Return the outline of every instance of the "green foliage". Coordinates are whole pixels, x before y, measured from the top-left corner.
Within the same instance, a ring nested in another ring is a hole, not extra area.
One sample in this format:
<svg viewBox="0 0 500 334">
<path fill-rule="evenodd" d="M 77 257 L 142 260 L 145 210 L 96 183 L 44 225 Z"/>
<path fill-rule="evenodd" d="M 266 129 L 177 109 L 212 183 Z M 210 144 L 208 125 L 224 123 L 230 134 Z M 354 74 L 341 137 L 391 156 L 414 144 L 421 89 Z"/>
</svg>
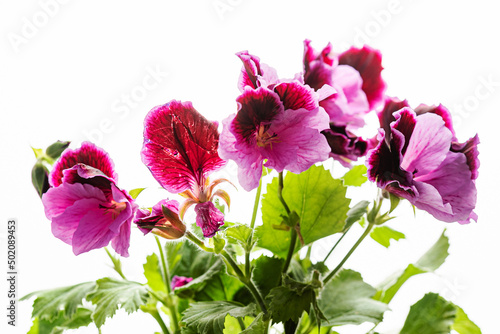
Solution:
<svg viewBox="0 0 500 334">
<path fill-rule="evenodd" d="M 379 226 L 374 228 L 370 234 L 370 237 L 377 242 L 383 246 L 387 248 L 390 246 L 390 240 L 393 239 L 397 241 L 398 240 L 405 238 L 405 234 L 402 233 L 391 228 L 387 226 Z"/>
<path fill-rule="evenodd" d="M 55 160 L 58 159 L 65 149 L 70 145 L 70 141 L 58 141 L 48 146 L 45 152 L 47 156 Z"/>
<path fill-rule="evenodd" d="M 340 180 L 333 179 L 329 172 L 322 167 L 313 166 L 308 170 L 300 174 L 287 173 L 284 179 L 283 197 L 292 212 L 296 212 L 300 220 L 300 233 L 305 245 L 330 235 L 343 230 L 349 207 L 350 200 L 345 197 L 346 189 Z M 290 241 L 290 233 L 275 228 L 287 220 L 283 218 L 288 216 L 278 196 L 278 181 L 276 177 L 267 187 L 267 193 L 263 196 L 262 205 L 263 225 L 258 227 L 256 231 L 259 246 L 270 250 L 280 257 L 286 257 Z"/>
<path fill-rule="evenodd" d="M 65 330 L 72 329 L 76 329 L 80 327 L 88 326 L 92 321 L 91 314 L 94 311 L 86 308 L 80 307 L 75 311 L 70 318 L 66 317 L 65 312 L 61 310 L 56 317 L 49 321 L 49 320 L 37 318 L 34 319 L 33 324 L 27 334 L 62 334 Z"/>
<path fill-rule="evenodd" d="M 367 167 L 364 165 L 357 165 L 350 169 L 342 178 L 344 182 L 344 185 L 349 186 L 356 186 L 356 187 L 360 186 L 367 181 L 366 172 L 367 174 Z"/>
<path fill-rule="evenodd" d="M 143 191 L 147 188 L 136 188 L 134 189 L 133 189 L 128 192 L 130 196 L 134 199 L 136 199 L 142 191 Z"/>
<path fill-rule="evenodd" d="M 256 285 L 259 290 L 264 297 L 267 296 L 271 289 L 277 286 L 280 280 L 282 267 L 283 267 L 284 261 L 283 259 L 273 257 L 273 258 L 262 255 L 255 261 L 254 268 L 252 275 L 252 278 Z"/>
<path fill-rule="evenodd" d="M 181 287 L 179 287 L 174 290 L 175 294 L 180 296 L 184 298 L 193 297 L 195 293 L 200 291 L 205 288 L 208 281 L 209 280 L 216 275 L 222 270 L 223 266 L 222 260 L 216 259 L 214 263 L 201 275 L 196 277 L 189 283 Z M 188 275 L 187 275 L 189 277 L 193 277 Z"/>
<path fill-rule="evenodd" d="M 147 302 L 148 293 L 145 286 L 136 282 L 124 280 L 118 280 L 111 278 L 103 278 L 98 280 L 97 281 L 97 289 L 93 292 L 87 295 L 87 300 L 91 301 L 96 307 L 92 317 L 97 327 L 101 327 L 104 323 L 107 317 L 112 317 L 120 306 L 122 308 L 128 313 L 132 313 L 139 309 L 139 307 Z"/>
<path fill-rule="evenodd" d="M 266 329 L 267 324 L 263 319 L 263 313 L 259 313 L 257 316 L 249 326 L 243 331 L 239 334 L 263 334 L 267 333 L 267 327 Z"/>
<path fill-rule="evenodd" d="M 249 242 L 253 232 L 248 226 L 239 224 L 232 227 L 226 228 L 225 232 L 229 242 L 235 242 L 239 244 L 245 251 L 250 252 L 253 247 L 254 241 L 250 246 Z"/>
<path fill-rule="evenodd" d="M 160 268 L 158 257 L 154 252 L 152 255 L 147 256 L 147 262 L 143 265 L 144 271 L 144 275 L 147 280 L 147 284 L 153 291 L 158 292 L 162 292 L 166 293 L 167 291 L 163 277 Z"/>
<path fill-rule="evenodd" d="M 456 305 L 454 305 L 456 309 L 456 313 L 455 320 L 451 327 L 455 331 L 460 334 L 481 334 L 481 331 L 479 327 L 469 319 L 467 315 L 463 310 L 463 309 Z"/>
<path fill-rule="evenodd" d="M 403 334 L 419 334 L 424 333 L 428 334 L 449 333 L 453 324 L 454 324 L 457 311 L 455 307 L 452 303 L 447 301 L 435 293 L 428 293 L 419 301 L 412 306 L 411 307 L 403 328 L 400 333 Z"/>
<path fill-rule="evenodd" d="M 82 302 L 88 293 L 94 290 L 96 286 L 96 282 L 88 282 L 80 284 L 48 290 L 39 291 L 31 293 L 21 298 L 21 300 L 26 300 L 36 296 L 33 307 L 32 317 L 41 320 L 48 320 L 50 323 L 60 316 L 60 311 L 63 311 L 63 315 L 68 319 L 72 317 L 80 306 L 82 306 Z"/>
<path fill-rule="evenodd" d="M 224 248 L 226 243 L 226 240 L 221 236 L 217 234 L 218 235 L 216 235 L 210 239 L 213 244 L 214 251 L 216 254 L 220 254 Z"/>
<path fill-rule="evenodd" d="M 195 300 L 200 301 L 210 301 L 225 300 L 230 301 L 234 300 L 235 296 L 241 289 L 245 289 L 243 283 L 236 278 L 227 274 L 223 272 L 221 272 L 205 281 L 204 287 L 198 291 L 194 297 Z M 183 287 L 175 289 L 181 289 Z"/>
<path fill-rule="evenodd" d="M 237 303 L 225 301 L 212 301 L 210 302 L 198 302 L 192 303 L 190 307 L 184 312 L 184 316 L 182 318 L 182 322 L 187 326 L 183 328 L 183 333 L 216 334 L 223 333 L 224 327 L 225 317 L 229 315 L 236 318 L 255 315 L 255 304 L 250 304 L 246 306 Z"/>
<path fill-rule="evenodd" d="M 387 305 L 378 301 L 372 299 L 377 290 L 362 280 L 361 274 L 352 270 L 342 270 L 329 282 L 326 285 L 321 293 L 318 303 L 326 319 L 329 326 L 337 325 L 356 324 L 367 322 L 377 323 L 382 321 L 384 312 L 389 309 Z"/>
<path fill-rule="evenodd" d="M 346 223 L 344 230 L 348 229 L 353 224 L 361 219 L 367 212 L 368 207 L 370 203 L 369 201 L 365 201 L 363 200 L 358 203 L 354 206 L 348 210 L 347 214 Z"/>
<path fill-rule="evenodd" d="M 406 281 L 413 276 L 424 273 L 433 271 L 440 267 L 444 262 L 448 255 L 449 242 L 443 231 L 443 233 L 437 241 L 415 264 L 409 264 L 407 268 L 402 272 L 398 272 L 392 275 L 378 287 L 377 293 L 373 298 L 388 304 Z"/>
</svg>

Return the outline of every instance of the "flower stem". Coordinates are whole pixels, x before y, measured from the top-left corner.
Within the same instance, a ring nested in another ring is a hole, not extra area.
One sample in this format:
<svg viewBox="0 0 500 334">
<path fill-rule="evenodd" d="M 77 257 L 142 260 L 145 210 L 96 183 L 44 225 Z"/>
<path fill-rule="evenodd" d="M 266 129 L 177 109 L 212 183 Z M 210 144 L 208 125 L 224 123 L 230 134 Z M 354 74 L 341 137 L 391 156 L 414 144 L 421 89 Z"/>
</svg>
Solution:
<svg viewBox="0 0 500 334">
<path fill-rule="evenodd" d="M 325 263 L 326 261 L 332 253 L 337 246 L 341 241 L 350 229 L 350 227 L 345 231 L 344 231 L 342 235 L 337 241 L 326 256 L 322 262 Z"/>
<path fill-rule="evenodd" d="M 167 327 L 157 310 L 155 310 L 153 311 L 147 312 L 152 315 L 155 320 L 157 321 L 161 328 L 163 333 L 166 334 L 171 334 L 170 330 Z"/>
<path fill-rule="evenodd" d="M 284 199 L 282 195 L 283 187 L 284 187 L 283 176 L 283 172 L 280 172 L 279 175 L 278 195 L 279 200 L 281 201 L 288 215 L 289 213 L 290 215 L 290 210 Z"/>
<path fill-rule="evenodd" d="M 177 315 L 177 311 L 174 304 L 172 302 L 172 289 L 170 284 L 171 280 L 168 267 L 166 263 L 162 245 L 158 237 L 155 234 L 155 238 L 159 249 L 163 271 L 164 281 L 167 291 L 167 305 L 170 311 L 174 328 L 174 332 L 180 331 L 179 324 Z"/>
<path fill-rule="evenodd" d="M 282 272 L 284 275 L 287 271 L 291 262 L 292 257 L 295 249 L 295 246 L 297 238 L 297 232 L 295 228 L 292 228 L 291 231 L 291 237 L 290 244 L 286 260 L 282 270 Z"/>
<path fill-rule="evenodd" d="M 251 230 L 252 228 L 252 232 L 250 235 L 248 242 L 248 247 L 245 251 L 245 274 L 249 279 L 251 274 L 250 261 L 250 253 L 251 249 L 249 249 L 252 244 L 253 240 L 253 232 L 255 224 L 258 208 L 261 194 L 262 182 L 262 177 L 259 181 L 259 185 L 257 189 L 252 216 L 250 226 Z"/>
<path fill-rule="evenodd" d="M 221 254 L 224 258 L 229 266 L 231 266 L 242 283 L 249 289 L 260 308 L 265 315 L 267 312 L 267 308 L 265 304 L 264 300 L 260 293 L 257 289 L 254 284 L 249 277 L 245 277 L 245 276 L 237 264 L 231 256 L 226 250 L 222 250 Z"/>
<path fill-rule="evenodd" d="M 186 231 L 185 235 L 187 239 L 188 239 L 197 245 L 198 247 L 207 252 L 213 253 L 214 251 L 214 249 L 209 247 L 206 247 L 203 241 L 201 240 L 195 235 L 189 231 Z"/>
<path fill-rule="evenodd" d="M 334 277 L 336 273 L 337 273 L 352 254 L 361 243 L 364 239 L 370 232 L 374 224 L 370 222 L 364 232 L 353 246 L 342 260 L 335 269 L 334 268 L 327 277 L 322 281 L 325 286 L 327 282 Z"/>
</svg>

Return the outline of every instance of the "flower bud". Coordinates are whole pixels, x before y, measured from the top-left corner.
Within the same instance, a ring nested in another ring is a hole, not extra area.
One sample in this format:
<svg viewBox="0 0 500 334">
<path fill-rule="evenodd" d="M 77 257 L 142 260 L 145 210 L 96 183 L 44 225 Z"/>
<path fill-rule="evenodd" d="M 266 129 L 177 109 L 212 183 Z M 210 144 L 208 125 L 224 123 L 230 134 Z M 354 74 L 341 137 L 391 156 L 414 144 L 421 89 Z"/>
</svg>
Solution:
<svg viewBox="0 0 500 334">
<path fill-rule="evenodd" d="M 57 141 L 49 146 L 46 150 L 46 155 L 53 159 L 58 159 L 64 150 L 70 145 L 70 141 Z"/>
<path fill-rule="evenodd" d="M 49 173 L 47 169 L 43 164 L 43 163 L 39 161 L 33 166 L 32 171 L 32 183 L 40 197 L 46 192 L 50 189 L 48 175 Z"/>
</svg>

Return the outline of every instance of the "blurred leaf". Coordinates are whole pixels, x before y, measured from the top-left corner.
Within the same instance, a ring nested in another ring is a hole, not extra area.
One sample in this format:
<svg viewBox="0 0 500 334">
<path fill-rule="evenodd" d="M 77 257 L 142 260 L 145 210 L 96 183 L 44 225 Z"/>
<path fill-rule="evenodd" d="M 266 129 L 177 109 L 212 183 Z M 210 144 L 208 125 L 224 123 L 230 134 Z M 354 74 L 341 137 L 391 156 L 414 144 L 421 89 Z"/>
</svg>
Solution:
<svg viewBox="0 0 500 334">
<path fill-rule="evenodd" d="M 266 324 L 263 319 L 263 313 L 259 313 L 257 316 L 249 326 L 243 331 L 239 334 L 263 334 L 267 333 L 267 328 Z"/>
<path fill-rule="evenodd" d="M 42 320 L 47 320 L 51 321 L 59 317 L 60 310 L 63 310 L 65 318 L 71 318 L 80 306 L 82 306 L 82 301 L 87 295 L 89 293 L 94 290 L 96 286 L 96 282 L 88 282 L 70 286 L 57 288 L 55 289 L 33 292 L 21 298 L 20 300 L 26 300 L 35 296 L 37 297 L 33 304 L 33 308 L 32 317 Z"/>
<path fill-rule="evenodd" d="M 195 276 L 185 275 L 188 277 L 195 277 L 192 281 L 181 287 L 179 287 L 174 290 L 175 294 L 183 298 L 193 297 L 195 293 L 200 291 L 205 288 L 206 285 L 211 278 L 220 273 L 223 267 L 222 260 L 217 258 L 213 264 L 201 275 L 196 277 Z"/>
<path fill-rule="evenodd" d="M 184 316 L 182 318 L 182 322 L 190 329 L 192 333 L 207 334 L 218 334 L 223 333 L 224 327 L 225 317 L 229 315 L 236 318 L 255 314 L 255 304 L 250 304 L 246 306 L 243 306 L 237 303 L 222 301 L 213 301 L 209 302 L 198 302 L 192 303 L 190 307 L 184 312 Z"/>
<path fill-rule="evenodd" d="M 55 160 L 58 159 L 65 149 L 70 145 L 70 141 L 57 141 L 49 146 L 46 150 L 45 152 L 47 156 Z"/>
<path fill-rule="evenodd" d="M 128 192 L 130 196 L 134 199 L 136 199 L 142 191 L 146 189 L 147 188 L 136 188 L 134 189 L 133 189 Z"/>
<path fill-rule="evenodd" d="M 65 330 L 72 329 L 76 329 L 80 327 L 88 326 L 92 321 L 91 315 L 93 311 L 89 309 L 80 307 L 72 314 L 71 318 L 67 318 L 64 313 L 64 311 L 60 311 L 57 317 L 51 321 L 38 318 L 34 318 L 33 324 L 27 334 L 62 334 Z"/>
<path fill-rule="evenodd" d="M 456 305 L 454 305 L 456 309 L 456 315 L 455 320 L 451 328 L 460 334 L 480 334 L 482 333 L 479 327 L 469 319 L 467 315 L 463 310 L 463 309 Z"/>
<path fill-rule="evenodd" d="M 219 235 L 215 235 L 211 240 L 213 243 L 214 252 L 219 255 L 224 248 L 226 243 L 226 241 L 223 237 Z"/>
<path fill-rule="evenodd" d="M 441 266 L 447 258 L 448 254 L 449 242 L 443 231 L 443 233 L 437 241 L 415 264 L 409 264 L 407 268 L 403 271 L 398 272 L 392 275 L 383 282 L 378 288 L 377 294 L 373 298 L 388 304 L 406 281 L 412 276 L 428 272 L 432 272 Z"/>
<path fill-rule="evenodd" d="M 96 281 L 97 285 L 97 290 L 87 295 L 87 300 L 91 301 L 96 307 L 92 317 L 97 327 L 101 327 L 104 323 L 106 318 L 113 316 L 118 308 L 122 308 L 129 314 L 139 309 L 141 305 L 146 304 L 148 295 L 146 287 L 140 283 L 124 280 L 118 280 L 110 278 L 103 278 Z"/>
<path fill-rule="evenodd" d="M 411 307 L 403 328 L 400 333 L 403 334 L 418 334 L 427 333 L 431 334 L 436 333 L 449 333 L 456 317 L 456 310 L 453 304 L 447 301 L 435 293 L 428 293 L 419 301 L 412 306 Z"/>
<path fill-rule="evenodd" d="M 147 261 L 143 266 L 144 270 L 144 275 L 147 280 L 147 285 L 154 291 L 159 292 L 157 291 L 167 292 L 167 290 L 160 268 L 158 256 L 154 253 L 146 257 Z"/>
<path fill-rule="evenodd" d="M 383 246 L 387 248 L 390 246 L 390 240 L 393 239 L 397 241 L 398 240 L 405 238 L 405 234 L 402 233 L 391 228 L 387 226 L 379 226 L 374 228 L 370 234 L 370 237 L 377 242 Z"/>
<path fill-rule="evenodd" d="M 370 203 L 369 201 L 362 200 L 354 206 L 348 210 L 347 215 L 346 221 L 346 225 L 344 228 L 344 230 L 348 229 L 353 224 L 362 218 L 367 212 L 368 207 Z"/>
<path fill-rule="evenodd" d="M 367 167 L 364 165 L 358 165 L 356 166 L 355 166 L 345 174 L 342 178 L 345 186 L 360 186 L 367 181 L 366 172 L 367 174 Z"/>
<path fill-rule="evenodd" d="M 249 240 L 252 234 L 252 229 L 245 225 L 237 225 L 226 229 L 225 232 L 229 242 L 233 240 L 240 244 L 243 248 L 244 250 L 249 251 L 250 251 L 253 245 L 248 245 Z"/>
<path fill-rule="evenodd" d="M 327 320 L 328 326 L 353 324 L 356 325 L 366 322 L 378 323 L 382 321 L 384 312 L 389 309 L 387 305 L 371 298 L 376 293 L 376 289 L 363 281 L 361 275 L 356 271 L 343 269 L 331 281 L 327 283 L 320 295 L 318 302 L 319 306 Z"/>
<path fill-rule="evenodd" d="M 311 286 L 301 289 L 299 289 L 286 286 L 279 286 L 272 289 L 266 299 L 269 301 L 269 308 L 272 314 L 272 319 L 273 323 L 286 322 L 287 320 L 291 320 L 297 322 L 304 311 L 309 312 L 311 308 L 312 304 L 316 297 L 314 290 Z"/>
<path fill-rule="evenodd" d="M 240 289 L 244 288 L 244 284 L 238 279 L 223 272 L 221 272 L 214 276 L 207 281 L 205 286 L 200 290 L 195 295 L 194 299 L 198 301 L 212 301 L 223 300 L 232 301 L 235 295 Z"/>
</svg>

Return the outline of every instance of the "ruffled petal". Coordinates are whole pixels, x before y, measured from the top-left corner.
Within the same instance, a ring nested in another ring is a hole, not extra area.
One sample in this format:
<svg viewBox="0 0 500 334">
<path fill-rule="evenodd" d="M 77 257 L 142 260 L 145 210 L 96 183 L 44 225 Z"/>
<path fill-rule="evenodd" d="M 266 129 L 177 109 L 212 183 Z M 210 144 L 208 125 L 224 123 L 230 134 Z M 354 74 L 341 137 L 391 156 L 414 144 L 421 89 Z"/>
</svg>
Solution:
<svg viewBox="0 0 500 334">
<path fill-rule="evenodd" d="M 241 71 L 240 76 L 238 83 L 238 87 L 242 93 L 246 86 L 255 89 L 259 87 L 266 87 L 270 84 L 277 83 L 278 79 L 277 73 L 275 69 L 265 64 L 261 64 L 259 57 L 249 54 L 248 51 L 237 52 L 236 54 L 240 59 L 243 63 L 243 67 Z"/>
<path fill-rule="evenodd" d="M 369 106 L 372 110 L 382 104 L 385 90 L 386 88 L 386 84 L 382 78 L 381 73 L 383 69 L 381 62 L 382 62 L 382 56 L 380 52 L 368 46 L 364 46 L 361 49 L 353 47 L 339 55 L 339 65 L 349 65 L 359 72 L 363 82 L 362 89 L 365 93 L 368 100 Z"/>
<path fill-rule="evenodd" d="M 451 114 L 448 109 L 441 104 L 437 105 L 439 106 L 433 106 L 435 105 L 429 106 L 424 104 L 420 104 L 419 106 L 414 109 L 414 110 L 417 115 L 421 115 L 427 113 L 431 113 L 439 115 L 443 120 L 445 122 L 445 126 L 450 130 L 452 134 L 454 139 L 455 139 L 455 133 L 453 128 L 453 124 Z"/>
<path fill-rule="evenodd" d="M 114 164 L 106 152 L 89 142 L 83 142 L 80 148 L 74 150 L 66 149 L 54 166 L 50 174 L 49 179 L 51 186 L 56 187 L 62 183 L 63 171 L 72 167 L 79 163 L 81 163 L 94 168 L 100 171 L 115 182 L 117 181 L 117 176 L 114 170 Z"/>
<path fill-rule="evenodd" d="M 220 158 L 217 153 L 219 140 L 219 136 L 215 124 L 207 120 L 194 109 L 190 102 L 171 101 L 170 103 L 155 108 L 150 111 L 145 120 L 144 141 L 142 152 L 142 160 L 150 170 L 155 179 L 168 191 L 172 193 L 179 193 L 187 189 L 196 189 L 199 185 L 203 185 L 208 174 L 219 169 L 225 165 L 225 161 Z"/>
<path fill-rule="evenodd" d="M 467 164 L 471 172 L 471 176 L 473 180 L 477 179 L 478 175 L 478 170 L 480 163 L 478 158 L 479 152 L 477 146 L 480 142 L 477 134 L 466 142 L 462 144 L 458 143 L 452 143 L 451 150 L 453 152 L 457 152 L 465 154 L 467 160 Z"/>
<path fill-rule="evenodd" d="M 340 162 L 344 167 L 351 168 L 351 161 L 355 161 L 366 154 L 368 147 L 368 142 L 361 138 L 347 131 L 345 127 L 338 127 L 331 123 L 329 129 L 322 131 L 322 133 L 325 137 L 330 147 L 330 157 Z"/>
<path fill-rule="evenodd" d="M 198 203 L 195 207 L 196 217 L 196 222 L 197 226 L 201 228 L 203 232 L 204 237 L 209 238 L 213 237 L 219 230 L 220 226 L 224 225 L 224 215 L 215 207 L 213 203 L 209 201 L 209 202 Z"/>
<path fill-rule="evenodd" d="M 290 82 L 288 83 L 281 83 L 275 86 L 273 90 L 278 94 L 283 104 L 285 110 L 290 109 L 296 110 L 302 108 L 308 110 L 313 110 L 319 107 L 319 95 L 315 93 L 313 89 L 298 82 Z"/>
<path fill-rule="evenodd" d="M 385 133 L 389 134 L 390 132 L 391 123 L 395 121 L 394 113 L 405 107 L 410 107 L 407 100 L 399 100 L 398 98 L 390 97 L 386 97 L 384 106 L 382 110 L 378 112 L 378 116 L 380 123 L 380 127 L 384 129 Z"/>
</svg>

